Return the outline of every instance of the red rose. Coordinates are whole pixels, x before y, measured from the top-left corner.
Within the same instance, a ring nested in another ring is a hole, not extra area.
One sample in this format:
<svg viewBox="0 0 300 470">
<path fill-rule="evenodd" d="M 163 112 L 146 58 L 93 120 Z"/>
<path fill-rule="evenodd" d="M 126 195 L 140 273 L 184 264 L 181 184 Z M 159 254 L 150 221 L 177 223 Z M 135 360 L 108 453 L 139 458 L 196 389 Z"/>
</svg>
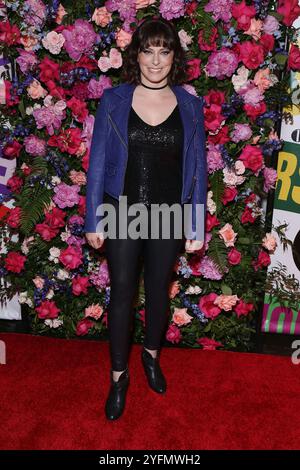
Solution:
<svg viewBox="0 0 300 470">
<path fill-rule="evenodd" d="M 206 217 L 206 232 L 210 232 L 214 227 L 220 224 L 220 222 L 215 215 L 211 215 L 209 212 Z"/>
<path fill-rule="evenodd" d="M 221 125 L 221 123 L 225 120 L 224 115 L 223 117 L 221 113 L 222 111 L 221 106 L 213 104 L 208 108 L 204 108 L 205 124 L 205 129 L 214 132 L 216 132 Z"/>
<path fill-rule="evenodd" d="M 93 326 L 94 324 L 95 323 L 86 318 L 78 322 L 76 329 L 76 335 L 81 336 L 86 335 Z"/>
<path fill-rule="evenodd" d="M 257 269 L 259 268 L 266 267 L 272 262 L 268 253 L 261 249 L 258 256 L 257 260 L 252 262 L 255 271 L 259 270 Z"/>
<path fill-rule="evenodd" d="M 258 173 L 261 168 L 262 168 L 263 164 L 263 157 L 261 149 L 257 146 L 253 146 L 248 144 L 244 148 L 239 158 L 244 164 L 245 167 L 249 169 L 255 173 Z"/>
<path fill-rule="evenodd" d="M 217 90 L 212 90 L 214 89 L 210 90 L 208 94 L 204 97 L 205 101 L 206 104 L 209 105 L 215 104 L 221 106 L 224 102 L 225 104 L 225 93 Z"/>
<path fill-rule="evenodd" d="M 238 192 L 236 188 L 234 187 L 225 187 L 222 197 L 222 203 L 225 205 L 229 202 L 233 201 L 236 196 Z"/>
<path fill-rule="evenodd" d="M 207 51 L 213 51 L 217 50 L 217 45 L 216 41 L 218 37 L 218 32 L 216 27 L 213 27 L 210 32 L 208 37 L 205 41 L 204 34 L 204 30 L 199 30 L 198 37 L 198 43 L 200 50 Z"/>
<path fill-rule="evenodd" d="M 83 277 L 79 275 L 72 279 L 72 293 L 75 295 L 79 296 L 81 293 L 86 294 L 87 294 L 87 288 L 90 286 L 89 279 L 88 277 Z"/>
<path fill-rule="evenodd" d="M 298 0 L 279 0 L 278 8 L 277 9 L 277 13 L 278 13 L 283 16 L 282 23 L 287 26 L 291 26 L 293 22 L 297 19 L 300 14 L 300 8 L 298 5 Z"/>
<path fill-rule="evenodd" d="M 194 58 L 194 59 L 189 60 L 187 63 L 188 67 L 187 72 L 188 78 L 187 76 L 187 81 L 189 81 L 193 80 L 197 78 L 201 75 L 201 68 L 200 70 L 201 59 Z"/>
<path fill-rule="evenodd" d="M 4 147 L 3 152 L 4 157 L 10 160 L 11 160 L 19 156 L 22 146 L 18 141 L 14 140 L 12 143 L 8 144 Z"/>
<path fill-rule="evenodd" d="M 15 193 L 19 193 L 20 192 L 23 185 L 23 181 L 21 177 L 17 176 L 12 176 L 12 177 L 8 179 L 6 184 L 11 191 Z"/>
<path fill-rule="evenodd" d="M 260 43 L 262 44 L 264 51 L 265 54 L 274 49 L 274 47 L 275 41 L 274 36 L 267 34 L 263 34 L 260 39 Z"/>
<path fill-rule="evenodd" d="M 35 309 L 38 313 L 38 317 L 41 319 L 53 319 L 57 318 L 60 311 L 60 310 L 56 305 L 54 301 L 46 300 L 42 302 L 40 306 L 35 308 Z"/>
<path fill-rule="evenodd" d="M 5 88 L 5 105 L 9 107 L 10 107 L 14 106 L 20 102 L 20 97 L 14 94 L 11 94 L 12 84 L 13 83 L 7 80 L 4 80 Z"/>
<path fill-rule="evenodd" d="M 227 256 L 228 258 L 228 262 L 232 265 L 236 265 L 240 264 L 241 260 L 241 254 L 236 248 L 232 248 L 229 252 Z"/>
<path fill-rule="evenodd" d="M 54 135 L 50 137 L 48 141 L 48 145 L 51 146 L 58 147 L 62 152 L 66 152 L 72 155 L 77 152 L 81 144 L 81 130 L 78 128 L 69 128 L 61 131 L 59 135 Z"/>
<path fill-rule="evenodd" d="M 50 95 L 60 100 L 63 99 L 65 99 L 66 95 L 66 94 L 65 90 L 61 87 L 58 87 L 53 80 L 48 80 L 46 83 L 46 88 L 47 86 Z"/>
<path fill-rule="evenodd" d="M 243 30 L 245 31 L 249 29 L 251 22 L 251 18 L 255 17 L 256 13 L 255 7 L 253 6 L 247 6 L 245 2 L 245 0 L 242 1 L 242 2 L 238 4 L 234 3 L 231 9 L 232 15 L 237 21 L 238 23 L 238 28 Z"/>
<path fill-rule="evenodd" d="M 241 216 L 241 222 L 244 224 L 248 222 L 250 223 L 254 223 L 256 219 L 253 217 L 252 212 L 249 207 L 246 206 L 242 215 Z"/>
<path fill-rule="evenodd" d="M 223 344 L 212 339 L 208 338 L 201 338 L 195 341 L 203 347 L 203 350 L 216 350 L 217 347 L 219 347 L 223 346 Z"/>
<path fill-rule="evenodd" d="M 246 303 L 241 299 L 240 299 L 233 309 L 239 318 L 242 315 L 246 315 L 251 311 L 254 309 L 254 305 L 251 303 Z"/>
<path fill-rule="evenodd" d="M 244 64 L 248 69 L 257 69 L 264 61 L 264 51 L 262 46 L 253 42 L 249 41 L 245 41 L 239 45 L 239 58 Z"/>
<path fill-rule="evenodd" d="M 64 227 L 65 223 L 64 218 L 66 217 L 66 213 L 62 210 L 56 207 L 51 210 L 51 212 L 47 212 L 45 216 L 45 221 L 49 226 L 53 228 Z"/>
<path fill-rule="evenodd" d="M 64 250 L 62 250 L 59 256 L 59 261 L 61 261 L 67 269 L 75 269 L 82 264 L 82 253 L 77 249 L 71 246 L 70 246 Z"/>
<path fill-rule="evenodd" d="M 214 304 L 214 300 L 219 296 L 215 293 L 210 293 L 210 294 L 202 296 L 200 299 L 199 303 L 199 307 L 200 309 L 203 313 L 206 318 L 210 318 L 213 319 L 217 317 L 220 314 L 221 310 L 218 306 Z"/>
<path fill-rule="evenodd" d="M 4 42 L 5 43 L 9 46 L 15 45 L 20 43 L 20 32 L 19 28 L 15 25 L 11 25 L 8 21 L 3 21 L 1 22 L 0 23 L 0 42 Z"/>
<path fill-rule="evenodd" d="M 261 101 L 258 105 L 254 106 L 253 106 L 249 104 L 245 104 L 243 107 L 248 117 L 254 121 L 256 118 L 266 112 L 267 109 L 264 101 Z"/>
<path fill-rule="evenodd" d="M 288 69 L 292 69 L 292 70 L 296 71 L 300 70 L 300 49 L 296 46 L 293 43 L 289 51 L 288 64 Z"/>
<path fill-rule="evenodd" d="M 39 67 L 41 71 L 40 76 L 40 80 L 44 82 L 48 82 L 50 80 L 59 80 L 59 65 L 50 59 L 46 56 L 39 65 Z"/>
<path fill-rule="evenodd" d="M 70 100 L 67 101 L 67 105 L 72 111 L 72 113 L 75 118 L 78 122 L 79 122 L 83 123 L 88 115 L 88 111 L 85 103 L 81 101 L 73 96 Z"/>
<path fill-rule="evenodd" d="M 209 135 L 207 139 L 209 143 L 216 144 L 223 144 L 230 141 L 231 140 L 229 134 L 229 127 L 226 125 L 224 125 L 219 131 L 217 134 L 213 135 Z"/>
<path fill-rule="evenodd" d="M 20 271 L 24 269 L 24 264 L 27 258 L 19 253 L 15 251 L 12 251 L 8 253 L 8 254 L 4 259 L 5 264 L 5 268 L 9 271 L 13 272 L 20 273 Z"/>
<path fill-rule="evenodd" d="M 7 224 L 11 227 L 14 228 L 18 228 L 20 225 L 21 209 L 20 207 L 16 207 L 12 209 L 11 210 L 6 220 Z"/>
<path fill-rule="evenodd" d="M 49 225 L 44 222 L 43 223 L 37 224 L 35 228 L 35 232 L 40 234 L 41 238 L 44 240 L 49 241 L 54 238 L 59 233 L 59 229 L 57 228 L 50 227 Z"/>
</svg>

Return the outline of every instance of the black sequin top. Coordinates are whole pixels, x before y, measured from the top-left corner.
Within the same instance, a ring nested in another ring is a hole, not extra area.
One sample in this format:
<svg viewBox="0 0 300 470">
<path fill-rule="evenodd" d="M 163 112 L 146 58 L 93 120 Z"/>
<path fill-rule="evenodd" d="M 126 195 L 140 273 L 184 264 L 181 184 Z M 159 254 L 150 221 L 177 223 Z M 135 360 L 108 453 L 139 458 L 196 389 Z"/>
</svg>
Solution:
<svg viewBox="0 0 300 470">
<path fill-rule="evenodd" d="M 166 120 L 155 126 L 145 123 L 131 106 L 128 124 L 128 159 L 125 176 L 125 183 L 123 195 L 127 195 L 127 203 L 131 204 L 139 202 L 148 205 L 152 203 L 163 203 L 172 204 L 181 202 L 182 180 L 183 128 L 178 105 L 178 103 Z"/>
</svg>

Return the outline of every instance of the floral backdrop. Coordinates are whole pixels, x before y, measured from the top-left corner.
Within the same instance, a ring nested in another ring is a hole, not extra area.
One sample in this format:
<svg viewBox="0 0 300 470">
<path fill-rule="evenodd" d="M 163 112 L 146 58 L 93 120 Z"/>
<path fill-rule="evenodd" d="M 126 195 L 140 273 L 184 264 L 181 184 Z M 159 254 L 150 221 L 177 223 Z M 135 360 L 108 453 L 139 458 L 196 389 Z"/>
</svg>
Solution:
<svg viewBox="0 0 300 470">
<path fill-rule="evenodd" d="M 107 330 L 107 309 L 110 293 L 109 273 L 105 256 L 105 244 L 99 252 L 87 245 L 83 232 L 85 209 L 86 177 L 95 111 L 104 89 L 119 84 L 124 54 L 134 29 L 142 19 L 152 15 L 174 21 L 187 56 L 189 75 L 184 87 L 188 92 L 205 97 L 205 119 L 209 181 L 205 245 L 200 251 L 190 254 L 183 252 L 179 254 L 169 292 L 171 309 L 166 343 L 193 347 L 249 350 L 263 292 L 270 255 L 276 248 L 275 238 L 264 230 L 262 201 L 275 186 L 274 156 L 283 144 L 277 133 L 282 115 L 282 107 L 290 104 L 289 73 L 300 69 L 299 39 L 292 24 L 300 12 L 297 0 L 208 0 L 150 0 L 64 1 L 21 0 L 6 2 L 5 16 L 0 25 L 0 42 L 3 56 L 10 59 L 12 69 L 4 76 L 6 104 L 1 106 L 1 149 L 3 158 L 16 159 L 18 167 L 8 183 L 14 203 L 1 219 L 1 237 L 8 250 L 0 255 L 0 269 L 4 284 L 1 288 L 1 300 L 18 292 L 20 301 L 29 314 L 34 333 L 68 336 L 105 337 Z M 145 318 L 143 277 L 134 305 L 136 342 L 143 339 Z"/>
</svg>

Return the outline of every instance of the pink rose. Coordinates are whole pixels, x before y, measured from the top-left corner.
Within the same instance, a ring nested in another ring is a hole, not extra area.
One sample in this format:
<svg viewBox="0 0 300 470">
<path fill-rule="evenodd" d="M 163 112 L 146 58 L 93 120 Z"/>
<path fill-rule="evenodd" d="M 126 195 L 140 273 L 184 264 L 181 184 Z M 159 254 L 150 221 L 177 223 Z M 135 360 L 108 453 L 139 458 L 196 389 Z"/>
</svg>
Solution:
<svg viewBox="0 0 300 470">
<path fill-rule="evenodd" d="M 262 241 L 262 246 L 268 250 L 270 252 L 274 252 L 277 246 L 277 242 L 274 236 L 270 233 L 266 233 L 266 234 Z"/>
<path fill-rule="evenodd" d="M 103 28 L 107 26 L 112 20 L 112 14 L 109 12 L 108 11 L 104 5 L 103 7 L 97 8 L 95 10 L 92 17 L 92 21 L 93 21 L 99 26 Z"/>
<path fill-rule="evenodd" d="M 226 246 L 227 247 L 234 246 L 235 241 L 236 239 L 237 233 L 234 232 L 231 224 L 227 223 L 226 223 L 224 227 L 218 231 L 220 239 L 221 238 L 222 238 Z"/>
<path fill-rule="evenodd" d="M 102 316 L 103 312 L 103 308 L 98 304 L 93 304 L 91 305 L 85 309 L 85 317 L 89 317 L 93 318 L 97 320 Z"/>
<path fill-rule="evenodd" d="M 131 43 L 132 36 L 133 35 L 129 33 L 122 29 L 118 28 L 116 33 L 115 36 L 115 40 L 118 47 L 122 50 L 128 45 Z"/>
<path fill-rule="evenodd" d="M 237 301 L 239 300 L 237 296 L 238 295 L 228 295 L 222 294 L 218 296 L 217 296 L 215 300 L 214 299 L 214 304 L 218 306 L 219 308 L 224 310 L 225 311 L 231 311 L 233 306 L 236 305 Z"/>
<path fill-rule="evenodd" d="M 27 87 L 27 92 L 29 96 L 33 99 L 38 99 L 43 98 L 47 95 L 47 91 L 42 87 L 39 81 L 35 80 Z"/>
<path fill-rule="evenodd" d="M 186 308 L 174 308 L 174 312 L 172 318 L 173 323 L 174 323 L 178 326 L 182 326 L 190 323 L 193 317 L 188 314 Z"/>
</svg>

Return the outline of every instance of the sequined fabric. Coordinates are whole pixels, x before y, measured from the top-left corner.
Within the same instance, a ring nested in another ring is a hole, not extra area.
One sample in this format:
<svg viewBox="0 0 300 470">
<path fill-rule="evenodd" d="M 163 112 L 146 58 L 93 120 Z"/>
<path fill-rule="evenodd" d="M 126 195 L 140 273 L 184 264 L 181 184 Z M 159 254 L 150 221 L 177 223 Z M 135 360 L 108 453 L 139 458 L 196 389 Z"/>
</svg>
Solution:
<svg viewBox="0 0 300 470">
<path fill-rule="evenodd" d="M 172 204 L 181 202 L 182 182 L 182 161 L 183 139 L 183 128 L 178 105 L 178 103 L 166 120 L 155 126 L 151 126 L 142 120 L 132 107 L 130 111 L 128 125 L 128 159 L 125 176 L 125 182 L 123 195 L 127 195 L 127 204 L 142 203 L 148 206 L 152 203 L 163 203 Z"/>
</svg>

